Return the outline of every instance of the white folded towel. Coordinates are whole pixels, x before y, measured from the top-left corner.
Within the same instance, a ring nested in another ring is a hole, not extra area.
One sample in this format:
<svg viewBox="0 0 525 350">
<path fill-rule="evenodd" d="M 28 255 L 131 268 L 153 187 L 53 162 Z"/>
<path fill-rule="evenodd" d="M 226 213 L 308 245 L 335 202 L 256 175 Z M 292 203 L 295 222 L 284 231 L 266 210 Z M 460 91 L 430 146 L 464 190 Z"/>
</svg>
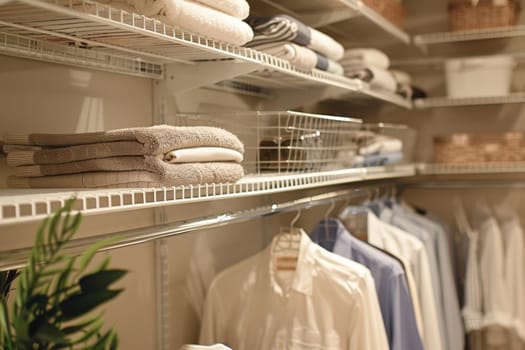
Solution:
<svg viewBox="0 0 525 350">
<path fill-rule="evenodd" d="M 242 20 L 248 17 L 250 11 L 250 7 L 247 1 L 243 0 L 195 0 L 198 2 L 220 11 L 225 13 L 229 15 Z"/>
<path fill-rule="evenodd" d="M 344 68 L 348 67 L 359 68 L 377 67 L 378 68 L 386 69 L 390 66 L 390 61 L 387 55 L 380 51 L 376 49 L 369 49 L 363 48 L 361 49 L 354 49 L 346 50 L 343 57 L 340 62 Z"/>
<path fill-rule="evenodd" d="M 309 70 L 315 68 L 318 60 L 317 54 L 308 48 L 288 42 L 275 42 L 273 43 L 264 44 L 253 47 L 255 49 L 289 61 L 293 65 L 298 68 Z"/>
<path fill-rule="evenodd" d="M 183 0 L 129 0 L 133 5 L 138 13 L 151 17 L 155 17 L 166 23 L 187 31 L 220 41 L 241 46 L 253 39 L 253 31 L 249 25 L 243 21 L 218 10 L 209 7 L 196 2 Z M 203 0 L 203 2 L 211 2 L 211 0 Z"/>
<path fill-rule="evenodd" d="M 329 36 L 315 29 L 311 28 L 311 40 L 308 46 L 311 49 L 318 52 L 335 61 L 339 60 L 343 57 L 344 53 L 344 47 L 339 43 L 333 39 Z"/>
<path fill-rule="evenodd" d="M 385 90 L 391 92 L 397 92 L 397 83 L 393 76 L 389 71 L 382 69 L 374 67 L 368 67 L 363 69 L 349 69 L 345 68 L 345 75 L 353 79 L 360 79 L 369 83 L 372 88 L 380 89 Z"/>
<path fill-rule="evenodd" d="M 169 163 L 175 164 L 180 163 L 191 163 L 214 162 L 235 162 L 240 163 L 243 159 L 243 154 L 232 149 L 217 147 L 194 147 L 196 148 L 175 149 L 163 155 L 163 160 Z"/>
</svg>

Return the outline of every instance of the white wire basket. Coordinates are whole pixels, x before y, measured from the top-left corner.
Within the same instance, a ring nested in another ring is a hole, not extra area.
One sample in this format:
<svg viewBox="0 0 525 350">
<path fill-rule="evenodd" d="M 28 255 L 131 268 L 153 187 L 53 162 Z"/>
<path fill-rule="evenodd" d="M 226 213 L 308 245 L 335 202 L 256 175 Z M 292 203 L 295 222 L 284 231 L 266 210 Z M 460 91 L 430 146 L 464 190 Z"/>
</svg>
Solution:
<svg viewBox="0 0 525 350">
<path fill-rule="evenodd" d="M 177 114 L 174 119 L 174 124 L 182 126 L 200 126 L 204 125 L 220 127 L 234 133 L 245 145 L 244 163 L 245 173 L 253 175 L 309 173 L 345 169 L 355 167 L 384 165 L 390 160 L 379 157 L 372 157 L 374 161 L 370 162 L 370 156 L 359 154 L 362 148 L 380 140 L 395 138 L 403 145 L 410 129 L 403 125 L 379 124 L 364 124 L 360 119 L 345 117 L 304 113 L 291 111 L 266 111 L 262 112 L 250 112 L 183 114 Z M 396 157 L 396 163 L 409 160 L 401 149 L 401 155 Z"/>
</svg>

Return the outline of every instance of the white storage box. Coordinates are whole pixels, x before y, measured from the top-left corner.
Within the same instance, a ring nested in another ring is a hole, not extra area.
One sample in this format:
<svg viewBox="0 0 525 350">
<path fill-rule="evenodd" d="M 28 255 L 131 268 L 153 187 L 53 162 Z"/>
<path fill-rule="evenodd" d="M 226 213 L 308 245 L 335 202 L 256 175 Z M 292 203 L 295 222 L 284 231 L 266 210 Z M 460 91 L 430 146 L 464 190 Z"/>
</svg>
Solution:
<svg viewBox="0 0 525 350">
<path fill-rule="evenodd" d="M 489 56 L 485 57 L 480 57 L 464 59 L 451 59 L 446 62 L 446 74 L 448 97 L 453 98 L 503 96 L 509 94 L 513 69 L 515 65 L 514 59 L 509 56 Z"/>
</svg>

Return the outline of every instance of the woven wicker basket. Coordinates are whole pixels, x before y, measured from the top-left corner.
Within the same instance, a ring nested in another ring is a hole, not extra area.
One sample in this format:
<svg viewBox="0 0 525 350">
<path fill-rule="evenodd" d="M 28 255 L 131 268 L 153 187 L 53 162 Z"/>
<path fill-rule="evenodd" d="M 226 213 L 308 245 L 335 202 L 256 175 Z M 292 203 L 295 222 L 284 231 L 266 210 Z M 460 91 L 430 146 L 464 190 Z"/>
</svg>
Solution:
<svg viewBox="0 0 525 350">
<path fill-rule="evenodd" d="M 434 140 L 434 161 L 437 163 L 473 163 L 496 162 L 502 162 L 525 161 L 525 133 L 517 132 L 511 132 L 500 134 L 454 134 L 450 136 L 442 137 L 436 137 Z"/>
<path fill-rule="evenodd" d="M 496 6 L 491 3 L 481 2 L 477 5 L 473 5 L 469 2 L 465 3 L 449 3 L 449 19 L 451 30 L 456 31 L 480 29 L 499 27 L 513 26 L 517 23 L 520 7 L 519 2 L 510 0 L 506 5 Z"/>
<path fill-rule="evenodd" d="M 365 4 L 385 18 L 397 27 L 402 28 L 403 26 L 405 14 L 405 10 L 403 6 L 400 1 L 396 0 L 362 0 L 364 4 Z"/>
</svg>

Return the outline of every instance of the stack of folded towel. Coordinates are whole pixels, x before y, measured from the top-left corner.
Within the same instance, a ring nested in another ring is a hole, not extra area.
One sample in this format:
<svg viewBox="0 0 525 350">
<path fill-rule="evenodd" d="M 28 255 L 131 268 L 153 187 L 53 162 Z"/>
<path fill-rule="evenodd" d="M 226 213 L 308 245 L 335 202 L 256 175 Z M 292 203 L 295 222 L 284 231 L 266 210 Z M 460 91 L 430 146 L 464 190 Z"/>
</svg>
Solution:
<svg viewBox="0 0 525 350">
<path fill-rule="evenodd" d="M 254 39 L 245 46 L 247 46 L 287 60 L 293 65 L 304 70 L 311 70 L 315 68 L 339 75 L 343 75 L 343 68 L 337 61 L 343 57 L 344 51 L 343 46 L 327 35 L 316 30 L 306 25 L 295 18 L 285 15 L 278 15 L 270 17 L 252 17 L 247 20 L 248 24 L 252 27 L 255 33 Z"/>
<path fill-rule="evenodd" d="M 371 87 L 385 90 L 393 93 L 397 91 L 397 83 L 393 75 L 388 70 L 390 65 L 390 61 L 387 55 L 380 51 L 375 49 L 368 49 L 352 49 L 345 51 L 344 56 L 341 61 L 341 64 L 345 71 L 345 75 L 353 79 L 359 79 L 370 83 Z"/>
<path fill-rule="evenodd" d="M 396 93 L 406 98 L 414 100 L 415 99 L 428 97 L 427 96 L 426 92 L 420 88 L 412 85 L 412 80 L 410 76 L 405 72 L 397 70 L 390 70 L 390 71 L 397 83 Z"/>
<path fill-rule="evenodd" d="M 163 22 L 184 30 L 223 42 L 241 46 L 253 39 L 253 32 L 250 26 L 243 21 L 249 14 L 250 9 L 247 0 L 102 0 L 110 5 L 132 11 L 145 16 L 158 19 Z"/>
<path fill-rule="evenodd" d="M 365 137 L 359 142 L 358 155 L 355 156 L 352 161 L 355 166 L 379 166 L 398 163 L 403 160 L 402 141 L 396 138 L 379 134 L 373 134 L 375 135 Z"/>
<path fill-rule="evenodd" d="M 27 135 L 7 134 L 4 139 L 8 165 L 14 167 L 15 175 L 8 178 L 8 186 L 19 188 L 65 188 L 134 187 L 155 187 L 234 182 L 244 176 L 243 167 L 239 164 L 243 158 L 244 146 L 236 136 L 220 128 L 208 127 L 177 127 L 164 125 L 149 127 L 121 129 L 104 132 L 72 134 L 31 134 Z"/>
</svg>

